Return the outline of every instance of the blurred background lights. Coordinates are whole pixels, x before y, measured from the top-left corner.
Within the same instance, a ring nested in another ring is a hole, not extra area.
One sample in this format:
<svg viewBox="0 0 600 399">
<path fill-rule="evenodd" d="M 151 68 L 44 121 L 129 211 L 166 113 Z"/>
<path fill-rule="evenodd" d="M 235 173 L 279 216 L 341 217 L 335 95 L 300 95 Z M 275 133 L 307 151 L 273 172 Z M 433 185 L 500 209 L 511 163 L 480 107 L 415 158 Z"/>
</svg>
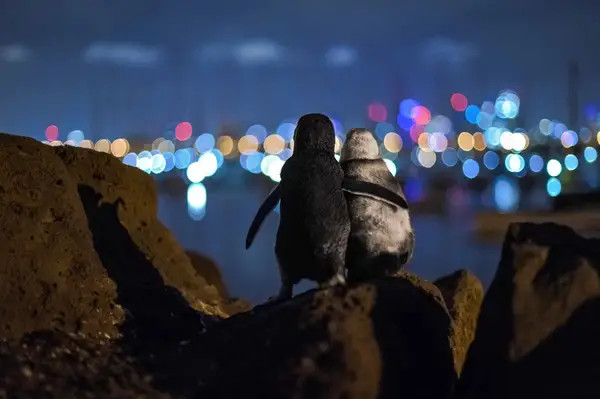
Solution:
<svg viewBox="0 0 600 399">
<path fill-rule="evenodd" d="M 401 101 L 399 105 L 399 113 L 405 118 L 412 118 L 413 113 L 413 108 L 414 108 L 420 105 L 416 100 L 410 99 L 406 99 L 402 101 Z"/>
<path fill-rule="evenodd" d="M 55 125 L 49 125 L 45 130 L 45 134 L 46 140 L 50 141 L 54 141 L 58 139 L 59 131 L 57 126 Z"/>
<path fill-rule="evenodd" d="M 497 127 L 491 127 L 487 129 L 486 129 L 484 133 L 485 140 L 488 146 L 493 148 L 497 147 L 501 145 L 500 139 L 503 132 L 503 130 Z"/>
<path fill-rule="evenodd" d="M 272 180 L 276 182 L 280 182 L 281 181 L 281 177 L 280 176 L 281 170 L 285 162 L 279 159 L 274 159 L 269 165 L 268 167 L 267 174 Z"/>
<path fill-rule="evenodd" d="M 226 136 L 220 136 L 217 141 L 217 147 L 221 153 L 225 156 L 229 156 L 233 151 L 234 147 L 234 143 L 233 139 L 229 136 L 224 135 Z"/>
<path fill-rule="evenodd" d="M 238 149 L 241 154 L 247 155 L 257 151 L 259 142 L 258 143 L 258 139 L 254 136 L 250 135 L 245 135 L 239 140 L 238 145 Z"/>
<path fill-rule="evenodd" d="M 388 133 L 393 132 L 395 130 L 393 125 L 387 122 L 380 122 L 376 124 L 375 129 L 375 135 L 378 139 L 383 140 Z"/>
<path fill-rule="evenodd" d="M 252 125 L 247 129 L 246 134 L 246 136 L 253 136 L 257 139 L 258 143 L 262 143 L 265 139 L 267 136 L 267 130 L 264 126 L 259 124 L 254 124 L 256 125 Z"/>
<path fill-rule="evenodd" d="M 586 147 L 584 151 L 584 156 L 585 160 L 589 163 L 596 161 L 598 154 L 597 155 L 597 150 L 593 147 Z"/>
<path fill-rule="evenodd" d="M 189 152 L 184 149 L 178 149 L 174 154 L 174 164 L 177 169 L 187 169 L 190 164 L 192 160 L 191 154 Z"/>
<path fill-rule="evenodd" d="M 110 146 L 111 153 L 116 157 L 122 158 L 129 150 L 129 144 L 127 140 L 122 138 L 119 138 L 112 142 Z"/>
<path fill-rule="evenodd" d="M 430 122 L 431 118 L 431 113 L 428 108 L 424 106 L 418 105 L 413 108 L 411 112 L 411 117 L 416 123 L 421 125 L 425 125 Z"/>
<path fill-rule="evenodd" d="M 418 163 L 425 168 L 429 168 L 433 167 L 436 161 L 436 154 L 433 152 L 427 152 L 419 150 L 416 151 L 418 151 L 417 155 Z"/>
<path fill-rule="evenodd" d="M 470 133 L 466 132 L 461 132 L 463 133 L 460 133 L 457 140 L 458 144 L 459 147 L 464 151 L 470 151 L 473 149 L 475 142 L 474 144 L 474 139 L 472 135 Z"/>
<path fill-rule="evenodd" d="M 437 132 L 430 135 L 429 138 L 428 142 L 429 146 L 433 151 L 438 152 L 442 152 L 446 149 L 448 145 L 448 141 L 445 135 L 441 133 Z"/>
<path fill-rule="evenodd" d="M 152 169 L 152 160 L 151 155 L 148 153 L 149 156 L 138 156 L 136 166 L 140 169 L 147 173 L 150 173 Z M 142 155 L 142 153 L 139 154 Z"/>
<path fill-rule="evenodd" d="M 560 137 L 561 143 L 565 148 L 569 148 L 574 146 L 577 144 L 578 140 L 578 136 L 575 132 L 571 130 L 567 130 L 562 133 Z"/>
<path fill-rule="evenodd" d="M 468 100 L 466 96 L 460 93 L 455 93 L 451 96 L 450 100 L 452 108 L 456 111 L 462 112 L 463 110 L 464 112 L 468 105 Z"/>
<path fill-rule="evenodd" d="M 552 177 L 548 179 L 546 186 L 547 193 L 552 197 L 556 197 L 560 194 L 562 189 L 562 185 L 560 181 L 555 177 Z"/>
<path fill-rule="evenodd" d="M 190 182 L 194 183 L 198 183 L 202 181 L 205 177 L 203 173 L 202 166 L 198 161 L 191 163 L 188 167 L 186 171 L 186 175 Z"/>
<path fill-rule="evenodd" d="M 181 141 L 185 141 L 189 139 L 192 135 L 192 127 L 191 123 L 187 122 L 181 122 L 176 126 L 175 131 L 175 136 L 177 140 Z"/>
<path fill-rule="evenodd" d="M 164 153 L 169 152 L 173 153 L 175 151 L 175 147 L 174 143 L 170 140 L 164 140 L 159 143 L 157 148 L 159 151 Z"/>
<path fill-rule="evenodd" d="M 194 146 L 198 152 L 202 153 L 207 152 L 213 149 L 215 145 L 215 139 L 213 135 L 209 133 L 203 133 L 197 138 L 194 144 Z"/>
<path fill-rule="evenodd" d="M 576 156 L 572 154 L 568 154 L 565 158 L 564 163 L 566 169 L 570 171 L 576 170 L 579 165 L 579 162 Z"/>
<path fill-rule="evenodd" d="M 213 176 L 216 172 L 218 168 L 218 162 L 217 158 L 213 152 L 204 152 L 199 158 L 197 162 L 201 166 L 202 174 L 207 177 Z"/>
<path fill-rule="evenodd" d="M 264 154 L 256 152 L 255 152 L 246 156 L 245 168 L 250 172 L 254 174 L 257 174 L 261 172 L 261 164 L 263 157 L 264 159 Z"/>
<path fill-rule="evenodd" d="M 463 173 L 467 178 L 472 179 L 473 179 L 478 176 L 480 170 L 479 165 L 474 159 L 468 159 L 463 163 L 462 167 Z"/>
<path fill-rule="evenodd" d="M 495 105 L 495 111 L 497 116 L 504 119 L 512 119 L 516 117 L 519 112 L 520 100 L 516 93 L 509 91 L 502 91 L 496 100 Z"/>
<path fill-rule="evenodd" d="M 505 162 L 505 166 L 507 170 L 513 173 L 518 173 L 522 171 L 525 167 L 525 161 L 524 159 L 521 155 L 517 154 L 510 154 L 506 157 Z"/>
<path fill-rule="evenodd" d="M 552 160 L 549 160 L 546 166 L 547 172 L 550 176 L 555 177 L 559 175 L 561 173 L 562 169 L 561 163 L 555 159 L 550 159 Z"/>
<path fill-rule="evenodd" d="M 402 138 L 397 133 L 393 132 L 390 132 L 385 135 L 384 140 L 384 148 L 388 151 L 393 153 L 397 153 L 402 150 L 403 141 L 402 143 Z"/>
<path fill-rule="evenodd" d="M 455 149 L 451 148 L 447 148 L 442 154 L 442 162 L 448 167 L 452 167 L 456 165 L 458 161 L 458 155 Z"/>
<path fill-rule="evenodd" d="M 276 133 L 284 139 L 286 143 L 292 140 L 294 133 L 296 125 L 292 123 L 288 122 L 284 122 L 277 127 Z"/>
<path fill-rule="evenodd" d="M 465 110 L 465 116 L 468 122 L 472 124 L 476 124 L 479 120 L 480 114 L 480 110 L 478 106 L 472 104 L 468 106 Z"/>
<path fill-rule="evenodd" d="M 151 161 L 151 169 L 152 173 L 158 174 L 162 173 L 165 169 L 166 165 L 166 161 L 163 155 L 164 154 L 156 154 L 152 156 Z"/>
<path fill-rule="evenodd" d="M 533 154 L 529 159 L 529 167 L 532 172 L 536 173 L 540 172 L 543 168 L 544 166 L 544 162 L 542 157 L 537 154 Z"/>
<path fill-rule="evenodd" d="M 105 139 L 101 139 L 96 142 L 95 147 L 94 147 L 96 151 L 101 152 L 110 153 L 111 146 L 111 142 L 109 140 Z"/>
<path fill-rule="evenodd" d="M 372 121 L 377 122 L 381 122 L 386 120 L 387 118 L 387 110 L 386 108 L 383 104 L 375 102 L 368 105 L 368 109 L 367 110 L 368 114 L 368 118 Z"/>
<path fill-rule="evenodd" d="M 164 172 L 168 172 L 172 170 L 175 167 L 174 162 L 174 157 L 172 152 L 166 152 L 162 154 L 165 160 L 165 165 Z"/>
<path fill-rule="evenodd" d="M 392 161 L 388 159 L 384 159 L 384 161 L 390 172 L 393 176 L 396 176 L 397 170 L 396 166 L 393 161 Z"/>
<path fill-rule="evenodd" d="M 90 140 L 84 139 L 79 143 L 79 147 L 83 148 L 92 149 L 94 148 L 94 143 Z"/>
<path fill-rule="evenodd" d="M 498 210 L 502 212 L 507 212 L 514 211 L 518 206 L 520 194 L 518 185 L 514 180 L 506 176 L 501 175 L 496 178 L 493 184 L 494 198 L 494 202 Z"/>
<path fill-rule="evenodd" d="M 205 207 L 207 202 L 207 192 L 205 186 L 201 183 L 195 183 L 189 185 L 187 191 L 187 202 L 189 206 L 196 209 L 200 209 Z"/>
<path fill-rule="evenodd" d="M 273 134 L 268 136 L 267 136 L 264 142 L 263 146 L 266 153 L 271 154 L 279 154 L 285 147 L 285 141 L 283 137 L 277 134 Z M 340 140 L 336 136 L 336 143 Z"/>
<path fill-rule="evenodd" d="M 492 151 L 489 151 L 485 153 L 483 158 L 483 162 L 486 168 L 490 170 L 493 170 L 497 168 L 499 164 L 499 157 L 496 152 Z"/>
<path fill-rule="evenodd" d="M 427 152 L 431 152 L 432 150 L 429 145 L 429 137 L 430 137 L 429 133 L 423 132 L 418 138 L 418 142 L 419 148 L 423 151 Z"/>
<path fill-rule="evenodd" d="M 547 136 L 551 134 L 552 134 L 553 128 L 552 123 L 553 122 L 548 119 L 545 118 L 539 121 L 539 129 L 542 134 Z"/>
<path fill-rule="evenodd" d="M 80 130 L 74 130 L 70 132 L 69 132 L 67 136 L 67 140 L 69 140 L 75 143 L 75 145 L 78 145 L 80 141 L 84 140 L 84 133 Z M 109 151 L 105 151 L 103 152 L 107 152 Z"/>
<path fill-rule="evenodd" d="M 122 162 L 126 165 L 135 167 L 137 164 L 137 155 L 134 153 L 128 153 L 123 157 Z"/>
<path fill-rule="evenodd" d="M 482 132 L 475 132 L 473 135 L 474 145 L 474 149 L 478 151 L 483 151 L 486 149 L 485 138 Z"/>
</svg>

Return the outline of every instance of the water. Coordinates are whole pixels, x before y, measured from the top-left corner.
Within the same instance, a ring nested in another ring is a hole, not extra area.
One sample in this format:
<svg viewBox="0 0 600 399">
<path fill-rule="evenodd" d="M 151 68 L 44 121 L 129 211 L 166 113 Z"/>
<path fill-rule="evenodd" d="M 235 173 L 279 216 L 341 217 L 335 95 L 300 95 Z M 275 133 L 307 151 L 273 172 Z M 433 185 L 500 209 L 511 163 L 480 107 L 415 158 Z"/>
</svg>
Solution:
<svg viewBox="0 0 600 399">
<path fill-rule="evenodd" d="M 261 303 L 279 290 L 279 276 L 274 251 L 274 245 L 279 216 L 273 213 L 267 217 L 251 248 L 245 251 L 245 237 L 250 224 L 266 193 L 261 188 L 245 187 L 236 187 L 235 190 L 219 189 L 209 190 L 206 216 L 200 221 L 194 221 L 188 215 L 185 197 L 175 198 L 163 194 L 159 195 L 159 217 L 173 233 L 184 248 L 197 251 L 211 257 L 220 267 L 226 284 L 232 295 L 246 299 L 254 303 Z M 410 270 L 425 278 L 433 280 L 460 269 L 468 269 L 477 275 L 487 288 L 494 274 L 500 257 L 500 243 L 484 244 L 476 241 L 471 230 L 472 215 L 463 214 L 451 216 L 431 215 L 413 215 L 413 221 L 416 237 L 416 248 Z M 296 293 L 311 287 L 311 283 L 305 282 L 296 287 Z"/>
</svg>

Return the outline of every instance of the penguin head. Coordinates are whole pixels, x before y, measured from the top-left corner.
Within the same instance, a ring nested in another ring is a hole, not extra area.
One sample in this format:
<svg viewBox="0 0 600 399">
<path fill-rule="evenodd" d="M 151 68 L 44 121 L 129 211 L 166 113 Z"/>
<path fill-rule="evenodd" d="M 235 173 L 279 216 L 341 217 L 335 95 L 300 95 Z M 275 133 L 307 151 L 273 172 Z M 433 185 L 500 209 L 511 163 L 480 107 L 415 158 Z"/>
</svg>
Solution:
<svg viewBox="0 0 600 399">
<path fill-rule="evenodd" d="M 300 152 L 323 151 L 330 152 L 333 156 L 335 145 L 335 136 L 333 124 L 327 116 L 315 113 L 302 116 L 299 120 L 294 133 L 294 152 Z"/>
<path fill-rule="evenodd" d="M 345 142 L 341 152 L 340 160 L 341 162 L 350 160 L 361 159 L 379 159 L 380 156 L 378 143 L 373 135 L 369 130 L 362 128 L 353 128 L 347 133 Z"/>
</svg>

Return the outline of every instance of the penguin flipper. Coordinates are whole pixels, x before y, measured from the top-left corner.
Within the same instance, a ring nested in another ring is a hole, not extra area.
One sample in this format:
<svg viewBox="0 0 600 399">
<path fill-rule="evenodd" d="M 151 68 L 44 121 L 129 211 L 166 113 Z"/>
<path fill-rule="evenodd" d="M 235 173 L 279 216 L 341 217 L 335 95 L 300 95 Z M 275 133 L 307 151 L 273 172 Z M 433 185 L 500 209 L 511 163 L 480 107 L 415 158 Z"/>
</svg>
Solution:
<svg viewBox="0 0 600 399">
<path fill-rule="evenodd" d="M 384 187 L 374 183 L 352 179 L 344 178 L 342 185 L 342 189 L 347 192 L 357 195 L 369 196 L 375 199 L 390 203 L 404 209 L 408 209 L 408 204 L 406 200 L 399 195 Z"/>
<path fill-rule="evenodd" d="M 246 238 L 246 250 L 250 247 L 253 241 L 255 236 L 267 215 L 276 207 L 279 201 L 281 196 L 279 183 L 270 193 L 264 201 L 257 212 L 248 231 Z"/>
</svg>

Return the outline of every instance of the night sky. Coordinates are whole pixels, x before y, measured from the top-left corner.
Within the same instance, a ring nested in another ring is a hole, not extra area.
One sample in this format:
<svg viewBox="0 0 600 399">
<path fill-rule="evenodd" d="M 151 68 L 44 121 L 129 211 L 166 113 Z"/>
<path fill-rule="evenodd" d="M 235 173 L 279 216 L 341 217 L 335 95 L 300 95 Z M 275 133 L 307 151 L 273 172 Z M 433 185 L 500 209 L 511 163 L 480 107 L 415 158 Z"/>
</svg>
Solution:
<svg viewBox="0 0 600 399">
<path fill-rule="evenodd" d="M 521 115 L 526 125 L 544 117 L 566 120 L 567 63 L 576 59 L 581 72 L 581 113 L 587 103 L 600 103 L 600 3 L 596 1 L 534 0 L 376 1 L 304 1 L 301 6 L 289 1 L 102 1 L 70 0 L 61 1 L 1 0 L 0 7 L 0 130 L 42 138 L 46 125 L 57 124 L 63 133 L 79 128 L 91 139 L 141 134 L 150 139 L 160 136 L 168 124 L 186 119 L 205 130 L 215 130 L 223 123 L 249 124 L 262 123 L 269 127 L 309 111 L 322 111 L 342 120 L 347 126 L 365 124 L 367 104 L 379 100 L 395 113 L 398 102 L 407 97 L 415 98 L 441 114 L 450 112 L 448 97 L 457 90 L 476 103 L 493 99 L 502 88 L 516 90 L 522 99 Z"/>
</svg>

